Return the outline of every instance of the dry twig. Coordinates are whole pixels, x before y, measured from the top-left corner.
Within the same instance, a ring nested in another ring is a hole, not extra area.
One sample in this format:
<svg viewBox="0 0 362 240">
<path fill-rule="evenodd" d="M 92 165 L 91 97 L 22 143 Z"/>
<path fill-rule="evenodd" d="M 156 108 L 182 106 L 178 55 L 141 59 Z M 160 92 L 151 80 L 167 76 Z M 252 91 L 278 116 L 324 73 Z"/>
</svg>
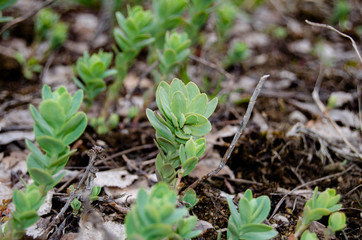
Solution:
<svg viewBox="0 0 362 240">
<path fill-rule="evenodd" d="M 332 119 L 328 113 L 324 104 L 320 101 L 319 94 L 319 90 L 322 82 L 323 76 L 323 67 L 321 67 L 321 69 L 313 91 L 312 96 L 315 102 L 319 109 L 322 113 L 328 120 L 336 130 L 348 147 L 359 156 L 360 159 L 362 159 L 362 155 L 348 140 L 343 134 L 341 130 L 334 120 Z M 307 23 L 313 26 L 321 27 L 333 30 L 342 36 L 348 38 L 352 43 L 352 45 L 361 63 L 362 63 L 362 58 L 359 52 L 356 44 L 354 40 L 348 35 L 341 32 L 329 25 L 324 24 L 316 23 L 306 20 L 306 24 Z M 360 123 L 362 126 L 361 112 L 360 115 Z"/>
<path fill-rule="evenodd" d="M 84 173 L 76 188 L 70 195 L 66 203 L 61 210 L 57 215 L 51 222 L 45 232 L 49 232 L 58 221 L 59 219 L 63 218 L 63 216 L 73 200 L 77 197 L 78 197 L 83 193 L 79 192 L 79 191 L 84 182 L 88 176 L 88 175 L 92 170 L 96 160 L 97 160 L 98 154 L 99 154 L 104 150 L 100 147 L 98 146 L 94 146 L 89 152 L 90 159 L 87 168 Z M 87 187 L 83 189 L 86 191 Z M 87 181 L 88 183 L 88 178 Z"/>
<path fill-rule="evenodd" d="M 187 188 L 195 188 L 199 183 L 212 176 L 217 174 L 225 165 L 230 157 L 233 150 L 234 150 L 235 146 L 249 120 L 254 106 L 257 98 L 265 81 L 270 75 L 265 75 L 260 78 L 260 79 L 258 84 L 255 89 L 251 98 L 246 112 L 243 119 L 242 120 L 238 130 L 235 135 L 229 147 L 223 157 L 218 167 L 212 171 L 197 180 L 192 184 Z"/>
<path fill-rule="evenodd" d="M 204 59 L 196 56 L 194 55 L 189 55 L 189 58 L 206 66 L 215 70 L 226 77 L 226 78 L 232 82 L 233 82 L 234 77 L 229 73 L 227 72 L 222 68 L 213 63 L 211 63 Z"/>
<path fill-rule="evenodd" d="M 0 32 L 0 35 L 2 35 L 5 31 L 22 22 L 33 16 L 39 11 L 43 8 L 44 8 L 54 3 L 57 0 L 49 0 L 45 1 L 40 5 L 33 10 L 24 15 L 13 20 L 4 25 Z"/>
</svg>

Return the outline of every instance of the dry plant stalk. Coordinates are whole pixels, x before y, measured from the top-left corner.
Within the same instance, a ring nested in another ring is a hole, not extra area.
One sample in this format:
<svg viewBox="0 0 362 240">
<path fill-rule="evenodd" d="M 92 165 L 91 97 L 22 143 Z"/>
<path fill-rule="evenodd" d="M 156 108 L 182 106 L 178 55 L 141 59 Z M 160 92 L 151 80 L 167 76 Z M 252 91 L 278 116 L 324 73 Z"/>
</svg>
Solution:
<svg viewBox="0 0 362 240">
<path fill-rule="evenodd" d="M 235 147 L 237 142 L 246 126 L 249 120 L 258 96 L 265 81 L 270 75 L 265 75 L 260 78 L 260 79 L 253 93 L 248 105 L 247 110 L 241 122 L 238 130 L 234 136 L 234 137 L 229 147 L 223 157 L 218 167 L 202 177 L 197 180 L 188 187 L 184 192 L 188 189 L 190 188 L 194 188 L 201 182 L 208 178 L 217 174 L 226 164 L 231 155 L 231 154 Z"/>
<path fill-rule="evenodd" d="M 349 148 L 358 155 L 358 156 L 362 161 L 362 155 L 350 142 L 343 134 L 340 128 L 333 119 L 329 115 L 325 106 L 320 100 L 319 95 L 319 90 L 322 82 L 323 76 L 323 69 L 321 66 L 321 70 L 317 80 L 316 83 L 315 87 L 313 91 L 312 96 L 315 102 L 319 109 L 322 113 L 328 120 L 336 130 L 337 132 Z M 304 20 L 307 21 L 305 22 L 313 26 L 326 28 L 332 30 L 336 32 L 342 36 L 348 38 L 352 43 L 352 45 L 354 49 L 357 54 L 360 61 L 362 64 L 362 58 L 359 52 L 356 44 L 352 37 L 348 35 L 341 32 L 333 27 L 329 25 L 312 22 L 308 20 Z M 361 127 L 362 125 L 362 119 L 361 112 L 359 112 L 360 121 Z M 359 83 L 358 85 L 357 83 L 358 87 L 359 89 Z M 358 98 L 360 98 L 360 97 L 358 94 Z"/>
</svg>

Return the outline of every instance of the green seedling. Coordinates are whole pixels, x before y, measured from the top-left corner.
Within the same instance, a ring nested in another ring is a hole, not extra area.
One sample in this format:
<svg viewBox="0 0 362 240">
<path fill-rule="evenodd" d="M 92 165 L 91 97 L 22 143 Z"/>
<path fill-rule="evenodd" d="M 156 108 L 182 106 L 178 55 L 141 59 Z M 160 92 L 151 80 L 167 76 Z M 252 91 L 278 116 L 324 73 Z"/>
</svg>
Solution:
<svg viewBox="0 0 362 240">
<path fill-rule="evenodd" d="M 89 196 L 89 199 L 91 202 L 96 201 L 99 199 L 99 195 L 101 191 L 101 187 L 99 186 L 93 186 L 91 192 Z"/>
<path fill-rule="evenodd" d="M 157 52 L 160 63 L 160 69 L 163 76 L 163 80 L 168 78 L 169 74 L 173 72 L 177 67 L 185 61 L 190 53 L 190 49 L 189 49 L 191 42 L 188 38 L 188 35 L 185 33 L 171 32 L 173 33 L 166 33 L 165 42 L 164 48 L 162 53 L 158 49 Z"/>
<path fill-rule="evenodd" d="M 55 49 L 61 46 L 66 40 L 68 36 L 68 25 L 63 22 L 58 22 L 52 27 L 52 31 L 49 38 L 49 49 Z"/>
<path fill-rule="evenodd" d="M 305 231 L 304 231 L 301 237 L 301 240 L 318 240 L 318 238 L 316 234 L 315 233 L 311 233 L 311 232 L 307 230 Z"/>
<path fill-rule="evenodd" d="M 108 117 L 108 111 L 111 105 L 117 98 L 125 77 L 128 72 L 128 70 L 132 65 L 134 60 L 143 48 L 151 44 L 154 40 L 150 34 L 150 30 L 152 26 L 153 16 L 150 11 L 146 11 L 140 6 L 136 6 L 132 8 L 128 6 L 127 10 L 128 14 L 127 19 L 122 13 L 118 12 L 116 13 L 116 17 L 119 27 L 114 29 L 113 34 L 118 47 L 121 51 L 114 47 L 116 53 L 115 62 L 115 67 L 118 73 L 114 82 L 109 88 L 107 94 L 107 98 L 101 115 L 104 119 Z"/>
<path fill-rule="evenodd" d="M 44 201 L 47 193 L 51 189 L 63 178 L 66 172 L 60 172 L 67 163 L 69 158 L 76 150 L 70 150 L 69 145 L 79 138 L 84 131 L 87 124 L 87 119 L 85 114 L 78 111 L 83 99 L 83 93 L 80 89 L 72 97 L 65 87 L 60 87 L 56 91 L 52 92 L 49 86 L 44 85 L 42 91 L 42 101 L 39 106 L 39 111 L 32 105 L 30 105 L 30 112 L 35 123 L 34 128 L 35 138 L 40 148 L 27 139 L 26 144 L 30 152 L 26 160 L 27 168 L 30 175 L 34 182 L 26 186 L 25 191 L 15 189 L 13 195 L 13 202 L 16 208 L 8 222 L 5 228 L 5 235 L 3 239 L 20 239 L 26 228 L 35 223 L 38 219 L 37 211 Z"/>
<path fill-rule="evenodd" d="M 2 16 L 2 11 L 6 9 L 7 8 L 8 8 L 17 2 L 17 0 L 0 0 L 0 23 L 1 23 L 5 22 L 10 21 L 14 18 L 10 17 L 6 17 Z"/>
<path fill-rule="evenodd" d="M 82 203 L 76 198 L 71 202 L 71 204 L 70 205 L 73 210 L 73 214 L 74 216 L 78 215 L 79 212 L 81 208 Z"/>
<path fill-rule="evenodd" d="M 176 208 L 177 200 L 177 196 L 175 192 L 171 190 L 167 184 L 163 183 L 157 183 L 151 190 L 150 195 L 143 189 L 139 190 L 136 202 L 131 208 L 126 217 L 125 223 L 127 239 L 132 240 L 142 239 L 146 240 L 161 239 L 190 239 L 196 237 L 201 234 L 201 230 L 194 230 L 198 219 L 195 216 L 185 217 L 189 211 L 184 207 L 180 208 Z"/>
<path fill-rule="evenodd" d="M 77 77 L 72 77 L 77 86 L 85 92 L 85 101 L 87 109 L 91 107 L 95 98 L 102 92 L 106 89 L 106 84 L 104 79 L 117 73 L 116 69 L 108 69 L 111 63 L 113 54 L 104 52 L 101 50 L 97 53 L 93 54 L 90 56 L 88 52 L 84 52 L 84 56 L 77 60 L 76 67 L 76 73 L 80 76 L 81 82 Z"/>
<path fill-rule="evenodd" d="M 26 58 L 22 53 L 18 52 L 16 52 L 14 56 L 14 57 L 22 67 L 22 72 L 23 76 L 27 79 L 33 79 L 35 73 L 39 73 L 42 71 L 43 67 L 44 66 L 40 65 L 38 59 L 37 59 L 34 57 L 27 59 Z"/>
<path fill-rule="evenodd" d="M 216 11 L 216 27 L 221 41 L 225 41 L 228 33 L 232 27 L 235 21 L 238 9 L 234 4 L 227 2 L 218 7 Z"/>
<path fill-rule="evenodd" d="M 155 39 L 155 44 L 154 42 L 155 47 L 160 49 L 164 44 L 165 35 L 168 30 L 172 30 L 181 25 L 184 21 L 182 15 L 187 8 L 188 2 L 187 0 L 158 0 L 156 1 L 152 1 L 152 8 L 154 16 L 154 20 L 151 31 L 152 35 Z"/>
<path fill-rule="evenodd" d="M 150 33 L 152 26 L 153 15 L 150 11 L 146 11 L 140 6 L 136 6 L 132 8 L 129 7 L 127 8 L 128 16 L 126 19 L 123 14 L 119 12 L 116 13 L 116 17 L 119 27 L 120 28 L 115 28 L 113 33 L 118 47 L 121 49 L 121 52 L 117 52 L 116 59 L 116 67 L 119 73 L 120 77 L 120 81 L 124 81 L 123 80 L 128 70 L 131 65 L 133 60 L 137 57 L 142 48 L 146 47 L 154 41 L 154 38 L 151 37 Z"/>
<path fill-rule="evenodd" d="M 246 43 L 242 42 L 234 42 L 229 50 L 226 58 L 224 62 L 224 67 L 230 67 L 228 66 L 239 64 L 250 56 L 250 52 L 248 47 Z"/>
<path fill-rule="evenodd" d="M 186 85 L 179 79 L 175 79 L 169 84 L 163 81 L 159 85 L 156 92 L 156 102 L 161 114 L 161 115 L 149 109 L 145 111 L 151 124 L 156 130 L 156 142 L 160 152 L 156 158 L 156 167 L 158 176 L 160 180 L 168 182 L 175 186 L 176 182 L 176 173 L 181 177 L 185 176 L 193 170 L 197 163 L 199 158 L 204 152 L 206 148 L 206 139 L 203 137 L 211 131 L 211 125 L 208 119 L 215 110 L 218 101 L 216 97 L 209 102 L 207 95 L 200 93 L 199 89 L 194 83 L 190 82 Z"/>
<path fill-rule="evenodd" d="M 261 196 L 257 198 L 253 198 L 252 193 L 249 188 L 244 194 L 243 198 L 240 199 L 239 204 L 239 212 L 236 208 L 231 198 L 228 195 L 227 200 L 231 214 L 229 220 L 228 224 L 227 237 L 228 240 L 236 240 L 243 239 L 247 240 L 262 239 L 270 239 L 275 237 L 279 233 L 272 228 L 272 227 L 262 223 L 266 218 L 270 211 L 270 199 L 266 196 Z"/>
<path fill-rule="evenodd" d="M 333 13 L 331 19 L 332 24 L 339 24 L 341 27 L 346 28 L 347 28 L 348 22 L 348 18 L 351 8 L 350 4 L 347 1 L 343 0 L 338 0 L 336 4 L 334 6 Z"/>
<path fill-rule="evenodd" d="M 196 0 L 191 0 L 190 2 L 190 6 L 189 11 L 190 19 L 186 27 L 186 31 L 188 34 L 193 43 L 195 43 L 198 39 L 197 40 L 198 36 L 200 30 L 204 25 L 208 19 L 210 14 L 213 10 L 212 6 L 215 1 L 216 0 L 206 0 L 202 1 Z"/>
<path fill-rule="evenodd" d="M 48 38 L 53 27 L 58 21 L 60 17 L 59 14 L 55 13 L 52 9 L 48 8 L 44 8 L 38 12 L 37 17 L 35 21 L 35 26 L 36 42 L 40 42 L 47 39 Z"/>
<path fill-rule="evenodd" d="M 191 188 L 190 188 L 186 190 L 182 198 L 182 200 L 186 206 L 187 208 L 191 208 L 195 206 L 199 201 L 199 200 L 196 195 L 196 192 Z"/>
<path fill-rule="evenodd" d="M 336 195 L 336 191 L 333 189 L 328 189 L 323 192 L 318 196 L 318 187 L 316 187 L 313 194 L 312 198 L 308 200 L 304 207 L 303 214 L 303 218 L 297 222 L 296 230 L 294 236 L 297 238 L 310 226 L 311 222 L 319 220 L 324 216 L 329 216 L 329 223 L 328 227 L 329 233 L 334 235 L 335 232 L 341 230 L 345 227 L 345 223 L 346 219 L 344 213 L 336 212 L 343 206 L 340 204 L 338 204 L 341 196 L 340 195 Z"/>
</svg>

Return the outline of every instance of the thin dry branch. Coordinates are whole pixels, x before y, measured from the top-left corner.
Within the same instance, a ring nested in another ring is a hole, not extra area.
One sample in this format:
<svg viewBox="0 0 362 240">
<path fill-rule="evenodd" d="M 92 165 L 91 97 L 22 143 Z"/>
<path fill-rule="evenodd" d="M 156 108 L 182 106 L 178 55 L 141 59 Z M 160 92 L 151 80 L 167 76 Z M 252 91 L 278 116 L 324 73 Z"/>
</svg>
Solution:
<svg viewBox="0 0 362 240">
<path fill-rule="evenodd" d="M 336 130 L 339 135 L 343 140 L 348 147 L 362 159 L 362 154 L 351 144 L 349 140 L 345 137 L 340 128 L 337 124 L 330 116 L 325 106 L 321 101 L 319 97 L 319 92 L 321 84 L 323 79 L 324 68 L 325 67 L 321 66 L 319 75 L 316 82 L 315 87 L 313 91 L 312 96 L 315 102 L 319 109 L 322 113 Z"/>
<path fill-rule="evenodd" d="M 240 124 L 239 128 L 232 141 L 229 147 L 223 157 L 218 167 L 212 171 L 197 180 L 188 187 L 189 188 L 195 188 L 199 183 L 212 176 L 217 174 L 225 165 L 230 157 L 232 152 L 235 148 L 236 144 L 249 120 L 256 101 L 258 96 L 265 81 L 270 75 L 265 75 L 260 78 L 259 82 L 254 91 L 251 98 L 246 112 Z"/>
<path fill-rule="evenodd" d="M 90 158 L 89 163 L 84 173 L 75 190 L 71 192 L 71 193 L 66 203 L 61 210 L 57 215 L 51 222 L 45 232 L 49 232 L 57 223 L 63 216 L 70 205 L 74 198 L 78 197 L 83 193 L 79 192 L 83 184 L 87 177 L 89 178 L 88 174 L 91 172 L 96 161 L 98 156 L 103 150 L 100 146 L 94 146 L 89 152 L 89 156 Z M 89 186 L 82 189 L 86 190 Z"/>
<path fill-rule="evenodd" d="M 33 16 L 39 11 L 43 8 L 44 8 L 54 3 L 57 0 L 47 0 L 33 10 L 24 15 L 13 20 L 4 25 L 0 32 L 0 35 L 2 35 L 5 31 L 22 22 Z"/>
<path fill-rule="evenodd" d="M 234 77 L 229 73 L 222 68 L 213 63 L 209 62 L 206 60 L 202 58 L 198 57 L 194 55 L 189 55 L 189 58 L 206 66 L 215 70 L 226 77 L 226 78 L 232 82 L 233 82 Z"/>
<path fill-rule="evenodd" d="M 360 54 L 357 46 L 353 38 L 348 35 L 341 32 L 335 28 L 329 25 L 325 24 L 318 23 L 312 22 L 308 20 L 305 20 L 306 23 L 311 25 L 313 26 L 325 28 L 329 29 L 336 32 L 342 36 L 349 39 L 352 43 L 352 45 L 359 58 L 359 59 L 362 64 L 362 59 L 361 54 Z"/>
<path fill-rule="evenodd" d="M 361 63 L 362 63 L 362 58 L 357 46 L 357 45 L 353 38 L 346 34 L 341 32 L 335 28 L 329 25 L 325 24 L 318 23 L 312 22 L 308 20 L 305 20 L 306 23 L 311 25 L 313 26 L 325 28 L 329 29 L 350 40 L 355 51 Z M 362 116 L 361 105 L 360 86 L 359 82 L 358 81 L 357 86 L 358 101 L 359 109 L 359 116 L 361 131 L 362 133 Z"/>
</svg>

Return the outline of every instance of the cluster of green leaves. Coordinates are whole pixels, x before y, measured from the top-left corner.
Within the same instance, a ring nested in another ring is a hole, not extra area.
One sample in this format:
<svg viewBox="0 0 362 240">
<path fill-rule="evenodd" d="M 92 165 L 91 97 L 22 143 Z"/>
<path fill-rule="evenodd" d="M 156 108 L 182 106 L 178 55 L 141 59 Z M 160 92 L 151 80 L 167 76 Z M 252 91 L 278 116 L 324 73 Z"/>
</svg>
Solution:
<svg viewBox="0 0 362 240">
<path fill-rule="evenodd" d="M 96 201 L 99 199 L 99 195 L 101 191 L 101 187 L 99 186 L 93 186 L 90 193 L 88 197 L 90 201 L 91 202 Z M 76 215 L 78 214 L 81 209 L 82 204 L 80 200 L 76 198 L 71 202 L 71 204 L 70 205 L 73 210 L 73 214 Z M 75 191 L 74 186 L 73 188 L 72 186 L 71 191 Z"/>
<path fill-rule="evenodd" d="M 47 192 L 51 189 L 62 179 L 65 174 L 60 172 L 66 164 L 69 158 L 76 150 L 70 150 L 69 144 L 73 143 L 84 131 L 87 124 L 87 119 L 85 113 L 78 111 L 83 99 L 83 93 L 80 89 L 72 97 L 65 87 L 60 87 L 56 91 L 52 92 L 49 86 L 44 85 L 42 91 L 42 101 L 39 106 L 39 111 L 32 105 L 30 105 L 30 112 L 35 123 L 34 128 L 35 138 L 41 149 L 37 148 L 31 141 L 27 140 L 26 144 L 31 153 L 28 156 L 26 161 L 28 171 L 34 182 L 26 186 L 26 191 L 14 190 L 13 197 L 13 201 L 16 208 L 8 222 L 5 229 L 5 239 L 17 239 L 21 237 L 25 229 L 35 223 L 38 218 L 37 211 L 44 201 Z"/>
<path fill-rule="evenodd" d="M 126 74 L 130 65 L 140 52 L 142 48 L 151 44 L 154 40 L 150 33 L 152 26 L 152 19 L 153 17 L 151 11 L 146 11 L 140 6 L 136 6 L 132 8 L 128 6 L 127 10 L 128 14 L 127 19 L 123 14 L 119 12 L 116 13 L 116 18 L 120 28 L 114 28 L 114 35 L 116 42 L 118 46 L 121 50 L 121 52 L 117 52 L 116 59 L 116 67 L 119 71 L 120 76 L 122 80 Z"/>
<path fill-rule="evenodd" d="M 239 63 L 246 59 L 248 56 L 249 58 L 250 53 L 249 49 L 246 43 L 238 41 L 236 42 L 234 42 L 229 50 L 226 58 L 224 61 L 224 67 L 226 68 L 232 65 L 238 64 Z"/>
<path fill-rule="evenodd" d="M 187 22 L 186 29 L 185 29 L 193 43 L 196 43 L 199 38 L 199 32 L 204 25 L 208 19 L 210 14 L 213 10 L 213 4 L 216 0 L 205 0 L 201 1 L 197 0 L 191 0 L 189 4 L 190 4 L 190 8 L 189 12 L 190 16 L 189 20 Z"/>
<path fill-rule="evenodd" d="M 220 40 L 224 42 L 227 37 L 227 35 L 230 30 L 234 24 L 238 12 L 238 8 L 231 2 L 226 1 L 222 4 L 216 9 L 216 28 L 219 35 Z"/>
<path fill-rule="evenodd" d="M 200 92 L 199 88 L 194 83 L 190 82 L 186 85 L 179 79 L 173 79 L 172 83 L 161 82 L 158 87 L 156 93 L 156 102 L 161 115 L 149 109 L 146 112 L 149 121 L 156 130 L 156 141 L 160 151 L 156 159 L 156 168 L 160 178 L 169 183 L 175 183 L 176 172 L 184 177 L 189 174 L 195 167 L 199 159 L 206 149 L 206 141 L 203 137 L 211 131 L 211 125 L 208 119 L 214 111 L 217 105 L 217 97 L 209 101 L 207 95 Z"/>
<path fill-rule="evenodd" d="M 87 108 L 91 107 L 95 98 L 102 92 L 106 89 L 106 84 L 104 79 L 117 73 L 116 69 L 108 69 L 112 61 L 113 54 L 111 53 L 104 52 L 101 50 L 97 53 L 95 53 L 90 56 L 88 52 L 84 52 L 83 57 L 78 58 L 75 71 L 82 81 L 75 77 L 73 79 L 77 86 L 84 91 L 85 95 L 85 103 Z"/>
<path fill-rule="evenodd" d="M 279 233 L 272 228 L 272 227 L 262 223 L 266 218 L 270 211 L 270 199 L 266 196 L 261 196 L 257 198 L 254 198 L 250 189 L 248 189 L 244 194 L 243 198 L 240 199 L 239 204 L 239 212 L 236 208 L 230 196 L 227 197 L 229 208 L 231 213 L 228 224 L 227 237 L 228 240 L 237 240 L 242 239 L 246 240 L 263 239 L 270 239 L 274 237 Z"/>
<path fill-rule="evenodd" d="M 164 79 L 168 79 L 169 74 L 170 74 L 187 58 L 190 53 L 190 49 L 189 49 L 191 42 L 188 38 L 188 36 L 185 32 L 181 34 L 175 31 L 170 34 L 167 31 L 165 39 L 165 44 L 162 52 L 159 50 L 157 50 L 158 58 L 160 62 L 160 69 Z"/>
<path fill-rule="evenodd" d="M 38 14 L 35 22 L 35 26 L 36 42 L 44 41 L 44 40 L 48 41 L 49 45 L 49 49 L 54 49 L 58 47 L 65 41 L 67 37 L 68 27 L 65 23 L 59 20 L 60 16 L 51 9 L 50 8 L 46 8 L 41 10 Z"/>
<path fill-rule="evenodd" d="M 0 23 L 1 23 L 5 22 L 10 21 L 14 18 L 10 17 L 3 17 L 2 15 L 2 11 L 6 9 L 7 8 L 8 8 L 17 2 L 17 0 L 0 0 Z"/>
<path fill-rule="evenodd" d="M 202 230 L 194 230 L 198 219 L 195 216 L 185 217 L 188 213 L 187 207 L 176 208 L 177 200 L 177 196 L 175 192 L 171 190 L 166 183 L 157 183 L 151 190 L 150 195 L 143 189 L 139 190 L 135 204 L 131 208 L 127 215 L 125 220 L 127 239 L 132 240 L 174 239 L 189 239 L 199 236 Z"/>
<path fill-rule="evenodd" d="M 21 52 L 16 52 L 14 57 L 19 63 L 22 67 L 23 76 L 27 79 L 33 79 L 34 73 L 38 73 L 42 71 L 42 64 L 48 57 L 53 50 L 59 47 L 64 43 L 67 38 L 68 28 L 67 24 L 59 20 L 60 18 L 59 14 L 55 13 L 52 9 L 48 8 L 44 8 L 38 12 L 35 21 L 35 38 L 31 46 L 31 53 L 29 57 L 25 57 Z M 34 56 L 40 43 L 45 41 L 48 45 L 47 49 L 41 58 Z"/>
<path fill-rule="evenodd" d="M 303 219 L 299 220 L 296 227 L 295 236 L 297 238 L 302 234 L 301 239 L 306 240 L 318 239 L 314 233 L 311 233 L 307 230 L 310 225 L 312 221 L 316 221 L 320 219 L 325 216 L 329 216 L 327 231 L 324 235 L 335 235 L 335 232 L 342 230 L 346 225 L 346 217 L 344 213 L 337 211 L 343 206 L 338 203 L 341 197 L 338 193 L 336 196 L 336 191 L 333 189 L 327 189 L 318 195 L 318 187 L 316 187 L 313 194 L 312 198 L 308 200 L 304 207 L 303 214 Z"/>
<path fill-rule="evenodd" d="M 338 24 L 342 27 L 347 29 L 348 27 L 348 19 L 351 9 L 351 7 L 348 1 L 342 0 L 337 0 L 339 1 L 335 1 L 335 3 L 332 16 L 331 15 L 331 20 L 332 24 Z"/>
</svg>

